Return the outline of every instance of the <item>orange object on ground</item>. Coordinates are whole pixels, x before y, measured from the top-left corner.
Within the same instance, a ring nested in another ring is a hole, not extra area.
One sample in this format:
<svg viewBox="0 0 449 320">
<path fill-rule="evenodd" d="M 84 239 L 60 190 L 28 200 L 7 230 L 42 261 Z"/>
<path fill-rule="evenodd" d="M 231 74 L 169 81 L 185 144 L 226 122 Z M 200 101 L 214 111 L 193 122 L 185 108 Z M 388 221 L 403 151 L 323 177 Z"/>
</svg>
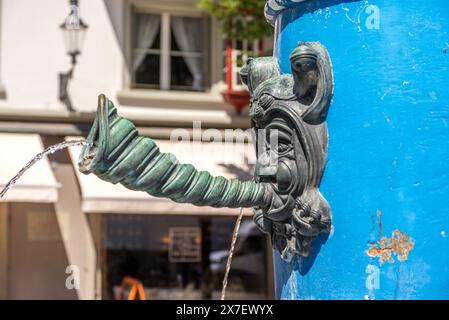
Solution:
<svg viewBox="0 0 449 320">
<path fill-rule="evenodd" d="M 127 286 L 131 286 L 131 289 L 129 294 L 128 295 L 127 300 L 147 300 L 145 298 L 145 294 L 143 285 L 141 281 L 132 277 L 128 276 L 125 276 L 122 281 L 120 289 L 120 293 L 119 295 L 122 300 L 124 299 L 124 291 Z M 138 299 L 137 298 L 137 293 L 139 297 Z"/>
</svg>

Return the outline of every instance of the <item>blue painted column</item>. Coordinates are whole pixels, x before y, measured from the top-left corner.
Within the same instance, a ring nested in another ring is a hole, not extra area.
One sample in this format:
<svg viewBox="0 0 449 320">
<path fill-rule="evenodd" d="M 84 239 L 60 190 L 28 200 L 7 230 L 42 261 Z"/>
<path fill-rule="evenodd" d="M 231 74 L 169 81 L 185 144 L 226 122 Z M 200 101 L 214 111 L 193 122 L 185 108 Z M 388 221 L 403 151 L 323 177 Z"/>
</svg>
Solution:
<svg viewBox="0 0 449 320">
<path fill-rule="evenodd" d="M 329 131 L 329 158 L 320 189 L 332 207 L 333 229 L 328 239 L 321 237 L 314 242 L 311 257 L 286 263 L 275 252 L 276 297 L 284 299 L 449 299 L 449 4 L 448 0 L 306 1 L 278 0 L 269 2 L 265 13 L 276 25 L 275 52 L 283 73 L 291 73 L 289 56 L 299 41 L 318 41 L 327 47 L 333 64 L 335 83 L 334 97 L 327 120 Z M 380 261 L 382 253 L 385 259 L 391 253 L 391 261 Z M 380 243 L 382 237 L 394 241 Z M 401 250 L 409 253 L 401 257 Z"/>
</svg>

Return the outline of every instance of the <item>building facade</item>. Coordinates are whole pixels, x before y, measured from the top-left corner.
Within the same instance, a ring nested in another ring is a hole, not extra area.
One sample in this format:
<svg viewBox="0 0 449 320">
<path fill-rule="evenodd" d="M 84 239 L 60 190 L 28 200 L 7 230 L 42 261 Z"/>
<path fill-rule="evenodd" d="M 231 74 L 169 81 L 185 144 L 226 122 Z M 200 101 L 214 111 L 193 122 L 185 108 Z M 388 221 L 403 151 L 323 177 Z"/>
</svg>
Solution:
<svg viewBox="0 0 449 320">
<path fill-rule="evenodd" d="M 68 86 L 73 111 L 57 98 L 61 87 L 59 74 L 70 70 L 70 60 L 66 53 L 60 27 L 69 10 L 69 2 L 56 0 L 27 1 L 23 0 L 1 0 L 0 17 L 0 188 L 26 163 L 46 147 L 65 140 L 79 139 L 86 135 L 95 116 L 97 96 L 103 92 L 118 106 L 119 112 L 136 123 L 141 134 L 149 135 L 157 140 L 162 150 L 175 153 L 181 161 L 194 164 L 198 169 L 229 177 L 251 177 L 252 151 L 247 110 L 238 115 L 232 106 L 225 103 L 220 93 L 226 86 L 224 82 L 225 66 L 224 40 L 218 22 L 196 7 L 196 0 L 100 0 L 80 1 L 80 15 L 88 27 L 83 46 Z M 116 299 L 125 291 L 126 279 L 137 279 L 143 286 L 147 299 L 174 298 L 218 298 L 235 220 L 240 210 L 203 208 L 174 203 L 115 185 L 110 185 L 94 177 L 81 175 L 77 169 L 78 147 L 71 147 L 45 159 L 28 171 L 0 202 L 0 298 L 15 299 Z M 270 244 L 266 237 L 257 231 L 250 218 L 251 210 L 244 210 L 244 217 L 231 274 L 228 297 L 267 299 L 273 296 Z M 270 51 L 272 39 L 267 38 L 254 43 L 235 42 L 233 82 L 238 84 L 238 62 L 255 47 Z M 172 142 L 181 133 L 188 136 L 188 141 Z"/>
</svg>

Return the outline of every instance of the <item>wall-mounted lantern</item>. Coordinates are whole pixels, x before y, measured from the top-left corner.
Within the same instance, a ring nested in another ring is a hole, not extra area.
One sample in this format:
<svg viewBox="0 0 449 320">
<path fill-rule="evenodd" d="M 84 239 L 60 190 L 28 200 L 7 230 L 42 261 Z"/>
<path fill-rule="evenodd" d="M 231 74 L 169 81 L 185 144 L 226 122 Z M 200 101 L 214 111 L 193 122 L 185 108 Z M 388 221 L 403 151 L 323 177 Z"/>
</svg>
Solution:
<svg viewBox="0 0 449 320">
<path fill-rule="evenodd" d="M 60 26 L 63 36 L 67 54 L 71 57 L 71 68 L 68 72 L 59 74 L 59 100 L 65 104 L 69 111 L 73 112 L 74 110 L 68 91 L 68 83 L 72 76 L 77 60 L 77 56 L 81 54 L 81 50 L 83 45 L 86 32 L 88 27 L 79 16 L 79 7 L 78 0 L 70 0 L 69 14 L 68 15 Z"/>
</svg>

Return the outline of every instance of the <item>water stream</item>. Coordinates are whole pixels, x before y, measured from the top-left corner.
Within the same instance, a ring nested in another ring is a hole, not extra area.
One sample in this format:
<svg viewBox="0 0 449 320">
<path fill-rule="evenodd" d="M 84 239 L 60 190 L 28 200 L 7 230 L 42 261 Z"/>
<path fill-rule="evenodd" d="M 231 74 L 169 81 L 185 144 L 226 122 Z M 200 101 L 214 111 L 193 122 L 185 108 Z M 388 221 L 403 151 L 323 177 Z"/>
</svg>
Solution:
<svg viewBox="0 0 449 320">
<path fill-rule="evenodd" d="M 50 155 L 67 148 L 73 146 L 82 146 L 87 142 L 83 139 L 78 140 L 71 140 L 62 142 L 51 146 L 39 153 L 33 158 L 24 166 L 20 169 L 16 175 L 7 183 L 0 193 L 0 199 L 12 188 L 23 175 L 29 169 L 35 164 L 46 156 Z M 221 300 L 225 299 L 227 284 L 233 256 L 240 226 L 241 221 L 243 216 L 243 208 L 241 208 L 240 212 L 235 225 L 228 257 L 226 267 L 223 283 L 221 296 Z"/>
<path fill-rule="evenodd" d="M 46 156 L 62 150 L 68 147 L 73 146 L 85 145 L 85 139 L 80 140 L 75 140 L 65 141 L 51 146 L 39 153 L 24 166 L 5 186 L 0 193 L 0 199 L 4 197 L 4 196 L 17 182 L 24 173 L 28 170 L 36 163 L 42 159 Z"/>
<path fill-rule="evenodd" d="M 228 279 L 235 247 L 236 241 L 237 239 L 240 226 L 243 215 L 243 208 L 240 208 L 240 212 L 236 222 L 234 230 L 228 257 L 226 267 L 225 273 L 222 286 L 221 300 L 225 300 L 226 290 L 228 282 Z"/>
</svg>

